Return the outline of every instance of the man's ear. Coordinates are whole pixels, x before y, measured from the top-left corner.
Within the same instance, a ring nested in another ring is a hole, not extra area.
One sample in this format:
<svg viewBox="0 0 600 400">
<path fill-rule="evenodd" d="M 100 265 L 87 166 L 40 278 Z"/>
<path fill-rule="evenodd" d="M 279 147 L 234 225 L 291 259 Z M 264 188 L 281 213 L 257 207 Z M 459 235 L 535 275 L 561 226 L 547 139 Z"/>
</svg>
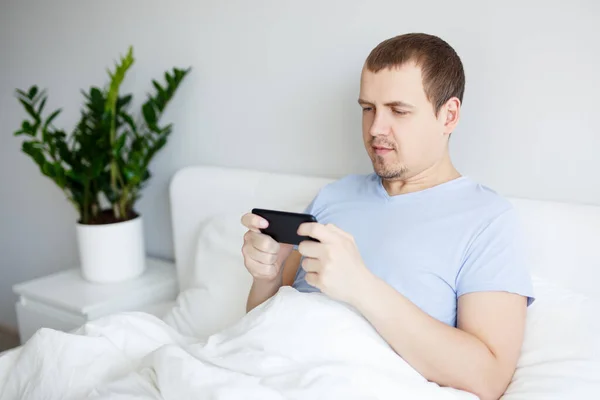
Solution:
<svg viewBox="0 0 600 400">
<path fill-rule="evenodd" d="M 451 134 L 455 129 L 458 124 L 460 117 L 460 113 L 461 103 L 459 99 L 455 97 L 449 99 L 442 108 L 444 111 L 443 115 L 444 121 L 444 134 Z"/>
</svg>

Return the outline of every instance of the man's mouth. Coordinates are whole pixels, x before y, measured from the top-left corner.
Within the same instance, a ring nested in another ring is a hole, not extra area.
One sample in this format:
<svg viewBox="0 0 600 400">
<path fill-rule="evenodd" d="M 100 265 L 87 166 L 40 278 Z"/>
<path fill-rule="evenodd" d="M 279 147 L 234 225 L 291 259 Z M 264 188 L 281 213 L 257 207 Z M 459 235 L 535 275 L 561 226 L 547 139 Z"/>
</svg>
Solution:
<svg viewBox="0 0 600 400">
<path fill-rule="evenodd" d="M 393 150 L 393 149 L 389 147 L 379 146 L 372 146 L 374 151 L 376 155 L 383 155 L 387 154 Z"/>
</svg>

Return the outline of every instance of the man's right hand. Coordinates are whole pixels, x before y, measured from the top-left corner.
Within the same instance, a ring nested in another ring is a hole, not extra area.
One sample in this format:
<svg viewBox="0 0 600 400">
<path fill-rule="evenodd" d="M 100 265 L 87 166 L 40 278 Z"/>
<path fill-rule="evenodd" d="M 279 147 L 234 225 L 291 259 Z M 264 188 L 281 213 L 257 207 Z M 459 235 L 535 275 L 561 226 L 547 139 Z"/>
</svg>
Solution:
<svg viewBox="0 0 600 400">
<path fill-rule="evenodd" d="M 261 217 L 251 213 L 247 213 L 242 218 L 242 224 L 249 229 L 244 236 L 244 242 L 242 248 L 242 252 L 245 266 L 255 281 L 268 282 L 273 282 L 281 281 L 283 264 L 294 248 L 292 245 L 279 243 L 269 236 L 260 232 L 260 229 L 268 227 L 268 221 Z"/>
</svg>

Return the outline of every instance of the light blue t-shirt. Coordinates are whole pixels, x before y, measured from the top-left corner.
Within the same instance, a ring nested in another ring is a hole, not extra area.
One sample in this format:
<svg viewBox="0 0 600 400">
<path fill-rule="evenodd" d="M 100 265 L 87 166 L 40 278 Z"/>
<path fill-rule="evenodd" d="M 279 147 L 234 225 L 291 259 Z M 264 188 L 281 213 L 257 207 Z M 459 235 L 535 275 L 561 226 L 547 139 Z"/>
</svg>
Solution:
<svg viewBox="0 0 600 400">
<path fill-rule="evenodd" d="M 462 177 L 421 191 L 393 196 L 388 195 L 379 177 L 375 173 L 367 175 L 350 175 L 323 187 L 305 211 L 315 216 L 320 223 L 332 223 L 353 236 L 366 267 L 431 316 L 451 326 L 456 326 L 457 300 L 462 294 L 484 291 L 504 291 L 527 296 L 529 305 L 534 300 L 531 280 L 522 249 L 518 218 L 511 203 L 488 188 L 466 177 Z M 299 266 L 293 286 L 301 292 L 319 291 L 305 282 L 305 271 Z"/>
</svg>

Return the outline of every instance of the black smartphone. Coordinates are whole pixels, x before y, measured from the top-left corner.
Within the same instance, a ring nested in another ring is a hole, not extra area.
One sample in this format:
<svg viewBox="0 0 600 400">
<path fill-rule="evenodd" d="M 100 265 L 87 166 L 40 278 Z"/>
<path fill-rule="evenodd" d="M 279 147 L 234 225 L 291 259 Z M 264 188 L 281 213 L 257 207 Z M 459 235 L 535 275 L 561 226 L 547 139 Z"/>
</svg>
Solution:
<svg viewBox="0 0 600 400">
<path fill-rule="evenodd" d="M 302 223 L 311 222 L 317 222 L 317 220 L 313 215 L 301 213 L 297 213 L 274 210 L 254 208 L 252 211 L 253 214 L 258 215 L 267 220 L 269 224 L 267 228 L 261 229 L 261 232 L 271 237 L 276 241 L 280 243 L 284 243 L 296 245 L 305 240 L 319 241 L 315 239 L 307 236 L 301 236 L 297 234 L 297 230 Z"/>
</svg>

